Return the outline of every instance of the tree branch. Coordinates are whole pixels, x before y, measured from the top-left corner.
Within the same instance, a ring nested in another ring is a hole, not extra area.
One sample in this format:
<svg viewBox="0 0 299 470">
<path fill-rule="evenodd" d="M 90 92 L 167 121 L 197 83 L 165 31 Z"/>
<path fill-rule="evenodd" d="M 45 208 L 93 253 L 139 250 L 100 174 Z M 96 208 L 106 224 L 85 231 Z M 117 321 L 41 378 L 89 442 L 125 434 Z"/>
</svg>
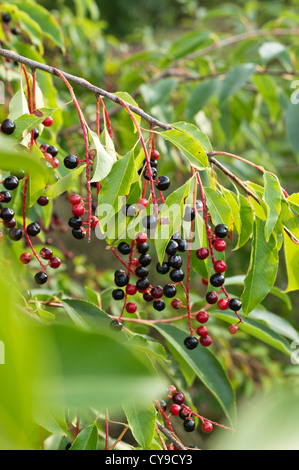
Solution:
<svg viewBox="0 0 299 470">
<path fill-rule="evenodd" d="M 183 450 L 187 450 L 187 448 L 178 441 L 169 430 L 162 425 L 158 420 L 156 420 L 156 424 L 159 430 L 175 445 L 178 449 Z"/>
</svg>

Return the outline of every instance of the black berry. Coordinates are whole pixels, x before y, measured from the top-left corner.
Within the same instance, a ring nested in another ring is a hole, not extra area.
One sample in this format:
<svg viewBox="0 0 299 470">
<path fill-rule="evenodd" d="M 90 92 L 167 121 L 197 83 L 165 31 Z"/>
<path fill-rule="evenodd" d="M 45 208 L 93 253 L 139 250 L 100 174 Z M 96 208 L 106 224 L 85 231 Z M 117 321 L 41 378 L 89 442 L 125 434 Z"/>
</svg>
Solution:
<svg viewBox="0 0 299 470">
<path fill-rule="evenodd" d="M 137 250 L 140 254 L 144 254 L 148 252 L 149 248 L 149 245 L 146 243 L 139 243 L 141 244 L 137 244 Z"/>
<path fill-rule="evenodd" d="M 19 184 L 19 181 L 17 177 L 13 176 L 8 176 L 10 177 L 5 178 L 3 182 L 3 185 L 5 189 L 9 190 L 13 190 L 17 188 Z"/>
<path fill-rule="evenodd" d="M 222 224 L 218 224 L 215 228 L 215 235 L 219 238 L 223 238 L 227 237 L 228 233 L 228 227 L 226 225 Z"/>
<path fill-rule="evenodd" d="M 198 345 L 198 339 L 193 336 L 189 336 L 185 338 L 184 343 L 185 347 L 189 350 L 191 350 L 195 349 Z"/>
<path fill-rule="evenodd" d="M 37 201 L 37 202 L 40 206 L 44 206 L 48 205 L 49 201 L 49 198 L 46 196 L 40 196 Z"/>
<path fill-rule="evenodd" d="M 69 155 L 65 157 L 64 162 L 65 167 L 69 169 L 74 169 L 78 166 L 79 162 L 79 158 L 74 155 L 70 154 Z"/>
<path fill-rule="evenodd" d="M 8 13 L 4 13 L 2 16 L 2 18 L 3 22 L 7 24 L 8 23 L 11 21 L 11 15 Z"/>
<path fill-rule="evenodd" d="M 8 235 L 10 239 L 14 241 L 18 241 L 21 240 L 22 236 L 22 230 L 17 228 L 14 228 L 10 230 Z"/>
<path fill-rule="evenodd" d="M 169 188 L 170 184 L 170 179 L 166 176 L 160 176 L 159 178 L 158 176 L 158 181 L 159 182 L 155 183 L 158 190 L 163 191 L 167 190 Z"/>
<path fill-rule="evenodd" d="M 2 210 L 1 214 L 1 218 L 5 221 L 9 221 L 13 219 L 14 215 L 14 211 L 12 209 L 5 207 Z"/>
<path fill-rule="evenodd" d="M 124 255 L 128 255 L 131 251 L 131 247 L 128 243 L 124 242 L 120 242 L 122 243 L 119 243 L 118 247 L 117 247 L 119 252 Z"/>
<path fill-rule="evenodd" d="M 165 297 L 170 298 L 174 297 L 176 295 L 177 291 L 176 287 L 172 284 L 166 284 L 163 289 L 163 294 L 164 292 Z"/>
<path fill-rule="evenodd" d="M 138 277 L 142 278 L 146 278 L 148 274 L 148 268 L 144 266 L 138 266 L 137 268 L 136 266 L 135 272 Z"/>
<path fill-rule="evenodd" d="M 85 232 L 80 228 L 73 228 L 72 233 L 73 237 L 79 240 L 83 239 L 85 236 Z"/>
<path fill-rule="evenodd" d="M 193 432 L 195 429 L 195 421 L 193 419 L 187 418 L 189 419 L 185 419 L 183 423 L 184 428 L 186 432 Z"/>
<path fill-rule="evenodd" d="M 53 156 L 51 157 L 56 157 L 58 155 L 58 151 L 57 147 L 56 147 L 52 145 L 50 145 L 49 147 L 48 145 L 47 152 L 48 153 L 51 155 Z"/>
<path fill-rule="evenodd" d="M 195 216 L 195 212 L 193 208 L 189 206 L 188 205 L 185 209 L 185 211 L 184 215 L 183 220 L 189 222 L 194 220 Z"/>
<path fill-rule="evenodd" d="M 1 195 L 5 198 L 0 202 L 6 203 L 9 203 L 11 200 L 11 195 L 9 191 L 1 191 L 0 194 Z"/>
<path fill-rule="evenodd" d="M 124 215 L 128 217 L 134 217 L 136 212 L 136 207 L 133 205 L 127 204 L 123 206 L 122 207 L 122 211 L 123 215 Z"/>
<path fill-rule="evenodd" d="M 69 219 L 68 224 L 71 228 L 75 228 L 77 229 L 81 227 L 83 222 L 81 218 L 79 217 L 74 216 Z"/>
<path fill-rule="evenodd" d="M 187 251 L 188 247 L 187 241 L 183 239 L 179 239 L 181 240 L 177 240 L 178 245 L 178 249 L 180 252 L 184 252 Z"/>
<path fill-rule="evenodd" d="M 119 287 L 123 287 L 127 285 L 129 281 L 129 276 L 123 271 L 120 270 L 115 273 L 115 284 Z"/>
<path fill-rule="evenodd" d="M 168 261 L 169 265 L 174 268 L 180 268 L 182 265 L 182 257 L 176 254 L 170 257 Z"/>
<path fill-rule="evenodd" d="M 123 290 L 121 289 L 116 289 L 112 291 L 112 296 L 114 300 L 122 300 L 125 296 L 125 294 Z"/>
<path fill-rule="evenodd" d="M 34 132 L 34 140 L 37 140 L 39 136 L 39 131 L 36 127 L 33 132 Z"/>
<path fill-rule="evenodd" d="M 170 267 L 167 262 L 163 262 L 162 265 L 159 263 L 156 265 L 156 269 L 158 273 L 163 275 L 168 273 L 170 269 Z"/>
<path fill-rule="evenodd" d="M 139 278 L 136 284 L 138 291 L 143 292 L 147 290 L 150 284 L 149 280 L 146 278 L 141 278 L 140 280 Z"/>
<path fill-rule="evenodd" d="M 157 176 L 157 170 L 156 168 L 151 166 L 152 178 L 153 179 L 155 179 Z M 143 174 L 144 178 L 149 181 L 150 179 L 150 177 L 148 169 L 146 168 Z"/>
<path fill-rule="evenodd" d="M 212 291 L 206 294 L 206 299 L 209 304 L 215 304 L 217 302 L 218 298 L 218 296 L 216 292 Z"/>
<path fill-rule="evenodd" d="M 141 266 L 148 266 L 151 262 L 152 260 L 150 255 L 148 254 L 142 254 L 139 258 L 139 262 Z"/>
<path fill-rule="evenodd" d="M 240 310 L 242 306 L 242 302 L 238 299 L 234 298 L 229 301 L 229 308 L 234 311 L 236 311 Z"/>
<path fill-rule="evenodd" d="M 165 302 L 163 300 L 159 299 L 160 300 L 156 300 L 153 302 L 153 306 L 155 310 L 160 311 L 164 310 L 166 305 L 165 306 Z"/>
<path fill-rule="evenodd" d="M 150 302 L 154 299 L 153 298 L 150 293 L 146 292 L 143 294 L 143 298 L 146 302 Z"/>
<path fill-rule="evenodd" d="M 16 127 L 14 122 L 10 119 L 7 119 L 3 121 L 1 125 L 1 130 L 4 134 L 9 135 L 10 135 L 14 132 L 15 128 Z"/>
<path fill-rule="evenodd" d="M 179 269 L 175 269 L 170 272 L 170 277 L 173 282 L 178 283 L 176 282 L 181 282 L 184 278 L 185 275 L 183 270 Z"/>
<path fill-rule="evenodd" d="M 36 283 L 40 285 L 42 285 L 46 283 L 48 279 L 48 277 L 46 273 L 42 271 L 37 273 L 36 274 L 34 277 Z"/>
<path fill-rule="evenodd" d="M 185 397 L 183 393 L 178 391 L 176 392 L 175 392 L 172 398 L 173 403 L 180 405 L 184 403 L 185 399 Z"/>
<path fill-rule="evenodd" d="M 155 216 L 151 215 L 147 215 L 149 216 L 145 216 L 142 220 L 142 224 L 144 228 L 149 229 L 153 229 L 157 227 L 158 223 L 158 222 Z"/>
<path fill-rule="evenodd" d="M 172 255 L 176 254 L 176 253 L 178 249 L 178 243 L 174 240 L 170 240 L 166 248 L 166 252 L 168 255 Z"/>
<path fill-rule="evenodd" d="M 210 282 L 213 287 L 219 287 L 223 285 L 225 281 L 225 280 L 224 276 L 220 273 L 214 273 L 210 278 Z"/>
<path fill-rule="evenodd" d="M 36 236 L 40 233 L 40 225 L 37 223 L 32 223 L 27 226 L 27 231 L 28 235 L 35 237 Z"/>
</svg>

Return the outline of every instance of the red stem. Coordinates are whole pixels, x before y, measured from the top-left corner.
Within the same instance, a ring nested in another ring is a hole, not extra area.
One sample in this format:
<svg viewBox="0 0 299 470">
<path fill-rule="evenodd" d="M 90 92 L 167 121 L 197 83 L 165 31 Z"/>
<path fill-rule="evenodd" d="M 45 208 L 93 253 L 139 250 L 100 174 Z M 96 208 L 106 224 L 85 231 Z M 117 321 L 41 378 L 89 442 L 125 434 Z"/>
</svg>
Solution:
<svg viewBox="0 0 299 470">
<path fill-rule="evenodd" d="M 104 111 L 106 123 L 107 123 L 108 130 L 110 138 L 113 139 L 113 137 L 111 125 L 110 119 L 105 105 L 101 96 L 99 96 L 100 101 Z"/>
<path fill-rule="evenodd" d="M 27 90 L 28 96 L 27 98 L 29 110 L 30 114 L 32 114 L 32 105 L 31 90 L 29 81 L 29 77 L 26 69 L 24 64 L 21 64 L 21 66 L 25 76 L 27 86 Z"/>
<path fill-rule="evenodd" d="M 208 422 L 212 423 L 213 425 L 232 431 L 234 430 L 230 428 L 212 421 L 203 417 L 200 415 L 196 413 L 187 406 L 183 404 L 181 406 L 191 412 L 189 413 L 192 414 L 197 417 L 203 422 L 207 421 Z"/>
</svg>

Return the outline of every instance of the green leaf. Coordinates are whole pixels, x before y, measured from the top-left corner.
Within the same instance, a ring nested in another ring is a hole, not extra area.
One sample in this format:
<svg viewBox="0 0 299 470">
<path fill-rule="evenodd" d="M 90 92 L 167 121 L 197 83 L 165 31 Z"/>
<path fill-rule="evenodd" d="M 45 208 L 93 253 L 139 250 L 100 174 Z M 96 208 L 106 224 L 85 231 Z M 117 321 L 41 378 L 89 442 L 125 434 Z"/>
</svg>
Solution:
<svg viewBox="0 0 299 470">
<path fill-rule="evenodd" d="M 23 115 L 24 114 L 29 114 L 29 110 L 27 100 L 22 87 L 14 95 L 10 101 L 9 106 L 9 115 L 8 117 L 14 121 L 19 117 Z"/>
<path fill-rule="evenodd" d="M 47 188 L 44 193 L 46 196 L 55 198 L 57 197 L 66 191 L 68 191 L 72 189 L 78 182 L 79 175 L 82 173 L 85 168 L 86 165 L 84 164 L 73 170 L 65 176 L 55 183 Z"/>
<path fill-rule="evenodd" d="M 28 1 L 15 1 L 14 4 L 21 10 L 25 11 L 29 16 L 32 19 L 39 25 L 43 33 L 51 39 L 54 43 L 60 47 L 63 52 L 65 50 L 63 37 L 61 28 L 55 18 L 45 8 L 38 4 L 34 2 Z"/>
<path fill-rule="evenodd" d="M 189 134 L 176 129 L 160 132 L 160 136 L 169 141 L 178 148 L 181 152 L 187 159 L 191 165 L 200 170 L 208 166 L 208 159 L 206 153 L 203 148 L 199 141 Z"/>
<path fill-rule="evenodd" d="M 256 68 L 256 64 L 249 63 L 248 64 L 244 64 L 236 66 L 230 70 L 226 77 L 223 81 L 221 86 L 219 98 L 220 102 L 223 102 L 227 100 L 233 95 L 247 82 L 249 78 L 254 72 Z"/>
<path fill-rule="evenodd" d="M 283 232 L 284 240 L 284 249 L 286 268 L 287 268 L 288 284 L 286 292 L 290 292 L 299 289 L 299 278 L 298 274 L 299 258 L 299 245 L 295 244 L 285 232 Z M 299 229 L 297 228 L 292 230 L 293 235 L 294 234 L 297 239 L 299 238 Z"/>
<path fill-rule="evenodd" d="M 162 263 L 164 256 L 166 247 L 172 235 L 178 230 L 181 225 L 184 213 L 184 202 L 189 192 L 190 184 L 192 179 L 191 177 L 184 185 L 180 187 L 168 196 L 163 206 L 160 214 L 160 218 L 165 218 L 169 219 L 169 225 L 160 224 L 158 225 L 157 236 L 155 240 L 155 245 L 159 262 Z"/>
<path fill-rule="evenodd" d="M 194 371 L 196 375 L 213 394 L 221 406 L 229 420 L 233 424 L 235 420 L 235 398 L 233 389 L 221 365 L 211 351 L 203 347 L 199 347 L 191 351 L 186 349 L 183 344 L 186 337 L 187 333 L 171 325 L 162 324 L 158 325 L 156 324 L 152 326 L 163 336 L 188 364 Z"/>
<path fill-rule="evenodd" d="M 274 229 L 280 213 L 281 209 L 281 196 L 282 198 L 281 188 L 278 180 L 276 176 L 267 172 L 264 172 L 264 192 L 263 199 L 267 205 L 267 209 L 268 215 L 265 226 L 265 237 L 267 242 L 271 234 Z"/>
<path fill-rule="evenodd" d="M 71 450 L 97 450 L 98 438 L 98 431 L 96 426 L 94 425 L 90 425 L 83 429 L 77 436 L 75 440 L 70 449 Z"/>
<path fill-rule="evenodd" d="M 120 209 L 122 205 L 122 198 L 129 193 L 130 187 L 134 177 L 135 172 L 134 157 L 133 151 L 130 151 L 127 155 L 119 160 L 114 164 L 111 172 L 103 182 L 98 201 L 100 205 L 109 205 L 110 207 L 102 218 L 99 213 L 100 226 L 102 230 L 107 223 Z"/>
<path fill-rule="evenodd" d="M 228 228 L 232 230 L 234 226 L 234 228 L 237 233 L 240 234 L 241 230 L 240 206 L 239 204 L 238 197 L 236 194 L 221 186 L 221 190 L 226 200 L 230 207 L 232 215 L 233 225 L 233 226 Z"/>
<path fill-rule="evenodd" d="M 150 400 L 145 400 L 143 405 L 136 406 L 136 404 L 131 401 L 122 405 L 131 430 L 134 437 L 143 449 L 148 449 L 153 439 L 155 431 L 156 419 L 156 412 L 155 408 L 153 404 Z"/>
<path fill-rule="evenodd" d="M 250 262 L 248 273 L 244 282 L 244 290 L 242 296 L 243 311 L 246 316 L 262 301 L 269 292 L 274 284 L 276 277 L 278 266 L 277 241 L 272 233 L 267 243 L 264 232 L 265 228 L 265 224 L 260 219 L 256 219 L 254 225 L 253 238 Z"/>
<path fill-rule="evenodd" d="M 108 327 L 109 323 L 109 318 L 107 314 L 94 304 L 90 302 L 84 300 L 72 299 L 63 299 L 62 303 L 67 313 L 72 320 L 76 326 L 88 329 L 91 325 L 96 324 L 101 326 Z"/>
<path fill-rule="evenodd" d="M 91 157 L 92 157 L 94 162 L 93 167 L 93 173 L 90 182 L 99 182 L 108 176 L 113 166 L 116 161 L 116 156 L 113 157 L 109 152 L 105 150 L 98 137 L 97 134 L 90 129 L 88 129 L 90 141 L 90 145 L 89 152 Z"/>
<path fill-rule="evenodd" d="M 293 210 L 299 214 L 299 193 L 294 193 L 287 198 L 287 202 L 289 203 Z"/>
<path fill-rule="evenodd" d="M 276 120 L 280 111 L 278 91 L 277 90 L 277 85 L 275 81 L 271 76 L 267 75 L 255 75 L 253 78 L 255 84 L 265 103 L 268 107 L 271 115 L 272 121 Z"/>
<path fill-rule="evenodd" d="M 197 50 L 201 47 L 205 46 L 212 42 L 211 37 L 211 33 L 206 31 L 192 31 L 187 33 L 180 36 L 179 39 L 174 42 L 171 46 L 167 54 L 170 60 L 176 60 L 187 55 L 195 50 Z"/>
<path fill-rule="evenodd" d="M 240 207 L 240 215 L 241 229 L 239 235 L 237 244 L 234 250 L 236 250 L 244 246 L 251 236 L 253 231 L 254 215 L 250 204 L 247 198 L 240 194 L 238 196 Z"/>
<path fill-rule="evenodd" d="M 156 83 L 142 84 L 140 88 L 141 93 L 144 100 L 148 107 L 152 108 L 157 105 L 168 100 L 173 90 L 177 87 L 178 83 L 178 79 L 169 78 L 165 78 L 167 79 L 160 80 Z"/>
<path fill-rule="evenodd" d="M 245 318 L 241 315 L 243 322 L 238 324 L 238 328 L 248 334 L 262 341 L 289 356 L 290 356 L 292 351 L 290 347 L 288 342 L 279 334 L 273 329 L 263 322 L 256 319 L 249 318 Z M 231 312 L 215 311 L 211 311 L 210 314 L 215 317 L 230 324 L 234 324 L 236 321 L 236 316 Z"/>
<path fill-rule="evenodd" d="M 299 135 L 298 131 L 299 121 L 299 108 L 298 104 L 294 104 L 290 101 L 288 105 L 286 116 L 285 128 L 287 137 L 292 148 L 295 154 L 299 154 Z"/>
<path fill-rule="evenodd" d="M 172 124 L 174 128 L 182 131 L 193 137 L 198 141 L 205 151 L 211 151 L 213 150 L 209 137 L 195 125 L 194 124 L 183 121 L 179 121 Z"/>
<path fill-rule="evenodd" d="M 138 335 L 136 334 L 127 341 L 127 345 L 132 348 L 143 353 L 151 355 L 155 357 L 168 363 L 172 362 L 169 361 L 165 350 L 163 346 L 159 343 L 149 338 L 142 335 Z"/>
<path fill-rule="evenodd" d="M 139 106 L 138 104 L 130 94 L 126 92 L 118 91 L 120 92 L 117 92 L 113 93 L 124 101 L 138 108 L 139 108 Z M 141 121 L 141 117 L 138 115 L 134 113 L 133 113 L 139 125 Z M 135 132 L 137 131 L 137 130 L 134 122 L 133 124 Z"/>
<path fill-rule="evenodd" d="M 186 115 L 188 120 L 196 114 L 202 109 L 203 109 L 205 105 L 217 90 L 219 86 L 219 78 L 212 78 L 214 79 L 207 80 L 203 82 L 196 86 L 192 92 L 189 100 L 187 104 Z"/>
<path fill-rule="evenodd" d="M 233 222 L 232 213 L 230 207 L 224 197 L 217 191 L 211 188 L 204 188 L 204 192 L 206 199 L 206 203 L 208 208 L 211 215 L 212 221 L 214 225 L 222 223 L 231 228 Z"/>
<path fill-rule="evenodd" d="M 21 142 L 26 136 L 30 131 L 42 124 L 46 117 L 51 116 L 57 109 L 47 109 L 43 108 L 39 110 L 42 114 L 42 116 L 38 116 L 33 114 L 24 114 L 17 118 L 15 121 L 16 128 L 14 132 L 13 137 L 16 142 Z"/>
</svg>

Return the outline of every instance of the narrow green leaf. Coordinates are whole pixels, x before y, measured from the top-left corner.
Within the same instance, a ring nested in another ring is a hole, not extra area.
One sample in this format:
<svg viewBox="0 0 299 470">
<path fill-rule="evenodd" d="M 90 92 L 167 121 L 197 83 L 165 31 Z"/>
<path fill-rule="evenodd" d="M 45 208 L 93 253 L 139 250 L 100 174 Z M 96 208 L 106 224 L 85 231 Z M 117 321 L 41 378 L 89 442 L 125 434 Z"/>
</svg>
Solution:
<svg viewBox="0 0 299 470">
<path fill-rule="evenodd" d="M 200 170 L 208 166 L 208 159 L 206 153 L 201 145 L 199 141 L 189 134 L 176 129 L 171 129 L 173 130 L 164 131 L 159 134 L 161 136 L 165 139 L 169 141 L 178 148 L 181 152 L 187 159 L 191 165 Z"/>
<path fill-rule="evenodd" d="M 249 63 L 248 64 L 244 64 L 236 66 L 230 70 L 226 77 L 223 81 L 221 86 L 219 98 L 220 102 L 223 102 L 228 99 L 246 83 L 249 78 L 254 72 L 256 68 L 256 64 Z"/>
<path fill-rule="evenodd" d="M 211 188 L 204 188 L 204 191 L 206 199 L 206 203 L 208 208 L 211 215 L 212 221 L 214 225 L 222 223 L 226 225 L 230 228 L 233 222 L 232 213 L 230 207 L 224 197 L 217 191 Z"/>
<path fill-rule="evenodd" d="M 143 335 L 138 335 L 136 334 L 127 341 L 127 345 L 138 351 L 151 355 L 155 357 L 168 363 L 170 363 L 167 356 L 166 352 L 163 346 L 159 342 L 154 341 L 150 338 Z"/>
<path fill-rule="evenodd" d="M 299 245 L 295 244 L 285 232 L 283 232 L 284 240 L 284 250 L 288 279 L 288 284 L 286 292 L 294 291 L 299 289 L 299 278 L 298 274 L 299 258 Z M 298 240 L 299 238 L 299 229 L 298 228 L 291 230 Z"/>
<path fill-rule="evenodd" d="M 267 75 L 254 75 L 253 79 L 257 88 L 268 108 L 273 122 L 275 121 L 280 111 L 279 98 L 277 89 L 277 85 L 275 81 L 271 76 Z"/>
<path fill-rule="evenodd" d="M 282 198 L 281 188 L 278 180 L 276 176 L 271 174 L 267 172 L 264 172 L 264 192 L 263 199 L 267 205 L 268 215 L 265 226 L 265 235 L 266 241 L 268 241 L 278 219 L 281 209 L 281 196 Z"/>
<path fill-rule="evenodd" d="M 240 207 L 240 215 L 241 229 L 239 235 L 237 244 L 234 250 L 241 248 L 248 241 L 251 236 L 253 231 L 254 215 L 250 204 L 247 198 L 240 194 L 238 196 Z"/>
<path fill-rule="evenodd" d="M 247 275 L 244 282 L 244 290 L 242 296 L 243 311 L 246 316 L 260 303 L 269 292 L 274 284 L 276 277 L 278 266 L 277 241 L 272 233 L 267 243 L 264 232 L 265 228 L 265 224 L 260 219 L 256 219 L 254 226 L 252 247 L 250 263 Z"/>
<path fill-rule="evenodd" d="M 123 408 L 131 430 L 134 437 L 143 449 L 148 449 L 153 439 L 155 431 L 156 417 L 156 412 L 155 408 L 153 404 L 150 400 L 144 400 L 144 404 L 137 406 L 134 402 L 130 402 L 123 404 Z"/>
<path fill-rule="evenodd" d="M 73 186 L 77 184 L 79 176 L 83 171 L 85 169 L 85 165 L 80 165 L 79 167 L 73 170 L 65 176 L 63 177 L 58 181 L 52 185 L 51 185 L 45 190 L 44 194 L 49 197 L 55 198 L 57 197 L 66 191 L 71 190 Z"/>
<path fill-rule="evenodd" d="M 288 105 L 286 116 L 285 128 L 287 137 L 290 144 L 294 153 L 297 155 L 299 154 L 299 135 L 298 131 L 299 123 L 299 108 L 298 104 L 293 103 L 290 101 Z"/>
<path fill-rule="evenodd" d="M 188 119 L 192 118 L 196 114 L 201 110 L 217 90 L 219 85 L 219 78 L 212 78 L 214 79 L 207 80 L 199 84 L 195 88 L 192 92 L 189 100 L 187 104 L 186 114 Z"/>
</svg>

